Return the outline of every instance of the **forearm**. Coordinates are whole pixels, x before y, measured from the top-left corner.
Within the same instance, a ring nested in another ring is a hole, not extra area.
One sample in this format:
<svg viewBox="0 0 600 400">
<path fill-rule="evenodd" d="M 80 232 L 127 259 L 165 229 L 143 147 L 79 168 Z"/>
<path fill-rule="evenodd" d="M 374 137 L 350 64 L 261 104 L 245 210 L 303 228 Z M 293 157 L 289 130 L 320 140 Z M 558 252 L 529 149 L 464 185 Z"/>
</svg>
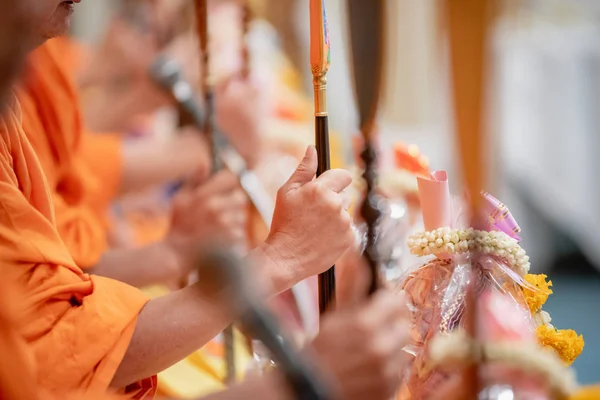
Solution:
<svg viewBox="0 0 600 400">
<path fill-rule="evenodd" d="M 144 140 L 125 142 L 123 148 L 123 169 L 121 185 L 121 192 L 137 191 L 152 186 L 184 179 L 190 175 L 196 173 L 208 165 L 206 145 L 200 137 L 194 138 L 189 135 L 179 135 L 165 142 L 159 142 L 155 140 Z"/>
<path fill-rule="evenodd" d="M 102 256 L 99 262 L 91 269 L 85 272 L 97 275 L 108 277 L 128 284 L 137 287 L 142 287 L 154 284 L 167 282 L 180 278 L 184 267 L 178 255 L 174 253 L 168 245 L 164 242 L 160 242 L 137 249 L 118 249 L 106 251 Z"/>
<path fill-rule="evenodd" d="M 132 340 L 112 382 L 113 387 L 123 387 L 146 377 L 151 376 L 173 365 L 207 343 L 223 330 L 233 319 L 219 298 L 201 286 L 202 281 L 186 288 L 147 303 L 140 313 Z M 270 245 L 265 243 L 253 250 L 248 257 L 254 267 L 253 274 L 264 285 L 266 297 L 270 297 L 289 288 L 300 278 L 290 272 L 290 261 L 284 258 Z"/>
<path fill-rule="evenodd" d="M 134 141 L 132 142 L 125 142 L 123 150 L 123 166 L 121 186 L 121 192 L 125 193 L 138 191 L 153 186 L 172 181 L 180 180 L 201 164 L 197 161 L 189 160 L 176 160 L 177 155 L 170 152 L 169 146 L 165 146 L 161 148 L 153 140 L 147 143 L 144 141 Z"/>
<path fill-rule="evenodd" d="M 238 400 L 242 398 L 268 400 L 290 400 L 294 398 L 282 378 L 274 373 L 265 376 L 248 379 L 241 383 L 219 392 L 197 399 L 198 400 Z M 157 397 L 156 400 L 175 400 L 170 398 Z"/>
<path fill-rule="evenodd" d="M 237 400 L 242 398 L 268 400 L 290 400 L 294 398 L 286 383 L 278 373 L 270 373 L 261 377 L 251 378 L 222 392 L 213 394 L 198 400 Z"/>
<path fill-rule="evenodd" d="M 134 333 L 126 353 L 113 379 L 111 386 L 118 388 L 123 387 L 147 377 L 158 373 L 175 364 L 203 346 L 220 333 L 231 321 L 232 317 L 213 295 L 207 295 L 199 285 L 192 285 L 168 295 L 149 301 L 141 311 L 139 315 Z"/>
</svg>

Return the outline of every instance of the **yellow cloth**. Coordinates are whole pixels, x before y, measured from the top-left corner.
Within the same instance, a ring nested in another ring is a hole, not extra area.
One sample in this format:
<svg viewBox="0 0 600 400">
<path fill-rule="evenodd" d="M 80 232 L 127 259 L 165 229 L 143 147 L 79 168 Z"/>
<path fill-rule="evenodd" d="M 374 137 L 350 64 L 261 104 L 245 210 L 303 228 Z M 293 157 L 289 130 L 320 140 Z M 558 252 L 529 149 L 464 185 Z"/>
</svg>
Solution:
<svg viewBox="0 0 600 400">
<path fill-rule="evenodd" d="M 222 344 L 219 340 L 213 340 L 212 342 L 158 375 L 158 393 L 165 396 L 186 399 L 195 399 L 224 389 L 226 366 L 224 360 L 224 350 Z M 236 370 L 238 379 L 242 380 L 251 361 L 252 357 L 247 347 L 245 337 L 238 331 L 234 329 L 234 346 Z M 153 286 L 143 289 L 144 293 L 150 297 L 159 297 L 167 294 L 169 290 L 162 286 Z"/>
</svg>

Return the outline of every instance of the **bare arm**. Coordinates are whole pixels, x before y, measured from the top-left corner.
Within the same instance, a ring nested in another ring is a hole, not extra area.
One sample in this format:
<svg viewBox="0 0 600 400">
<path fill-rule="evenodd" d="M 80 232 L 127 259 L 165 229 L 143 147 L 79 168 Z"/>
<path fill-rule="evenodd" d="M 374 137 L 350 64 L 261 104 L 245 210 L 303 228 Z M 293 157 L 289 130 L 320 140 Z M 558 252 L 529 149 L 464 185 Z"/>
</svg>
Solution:
<svg viewBox="0 0 600 400">
<path fill-rule="evenodd" d="M 225 390 L 197 399 L 198 400 L 238 400 L 242 398 L 268 400 L 290 400 L 294 398 L 282 378 L 275 373 L 270 373 L 264 376 L 248 379 L 241 383 L 234 386 L 230 387 Z M 157 397 L 156 400 L 176 400 L 171 398 Z"/>
<path fill-rule="evenodd" d="M 350 217 L 343 207 L 341 191 L 351 183 L 351 175 L 345 171 L 335 170 L 328 171 L 313 181 L 317 166 L 317 156 L 315 147 L 309 147 L 303 160 L 288 181 L 279 191 L 270 234 L 265 242 L 249 254 L 251 274 L 261 286 L 265 297 L 276 295 L 304 279 L 322 272 L 334 263 L 355 240 L 350 225 Z M 231 322 L 231 317 L 219 304 L 220 300 L 212 292 L 212 288 L 203 288 L 200 280 L 197 284 L 159 299 L 151 300 L 140 312 L 132 339 L 125 355 L 113 379 L 112 386 L 122 387 L 159 372 L 179 361 L 208 342 Z"/>
<path fill-rule="evenodd" d="M 146 377 L 151 376 L 173 365 L 207 343 L 223 330 L 231 321 L 232 317 L 217 297 L 202 286 L 201 282 L 147 303 L 140 313 L 130 345 L 112 381 L 112 387 L 123 387 Z M 249 255 L 253 260 L 253 265 L 257 267 L 256 273 L 268 289 L 267 295 L 272 296 L 292 286 L 297 280 L 287 267 L 290 261 L 280 257 L 269 244 L 264 244 Z"/>
<path fill-rule="evenodd" d="M 125 142 L 123 146 L 123 169 L 121 185 L 121 192 L 137 191 L 151 186 L 184 179 L 191 175 L 208 175 L 210 159 L 208 147 L 201 133 L 191 129 L 182 132 L 165 141 L 155 140 L 144 140 Z"/>
<path fill-rule="evenodd" d="M 172 281 L 180 278 L 184 273 L 185 269 L 182 258 L 165 242 L 159 242 L 137 249 L 117 249 L 106 251 L 97 264 L 86 272 L 97 275 L 108 277 L 128 284 L 137 287 L 142 287 L 150 285 Z"/>
<path fill-rule="evenodd" d="M 198 400 L 238 400 L 242 398 L 268 400 L 291 400 L 293 397 L 281 377 L 273 373 L 264 376 L 260 378 L 250 379 L 238 385 L 232 387 L 225 391 L 207 396 Z"/>
</svg>

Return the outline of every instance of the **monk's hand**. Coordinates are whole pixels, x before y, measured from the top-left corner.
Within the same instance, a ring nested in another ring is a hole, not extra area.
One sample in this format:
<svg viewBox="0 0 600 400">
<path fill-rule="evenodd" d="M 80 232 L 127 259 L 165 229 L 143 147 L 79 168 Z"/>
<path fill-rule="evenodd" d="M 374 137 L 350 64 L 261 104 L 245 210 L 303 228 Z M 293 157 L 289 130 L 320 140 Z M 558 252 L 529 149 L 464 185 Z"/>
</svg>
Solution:
<svg viewBox="0 0 600 400">
<path fill-rule="evenodd" d="M 170 231 L 164 241 L 182 258 L 182 264 L 188 272 L 192 266 L 198 246 L 214 244 L 216 242 L 229 244 L 233 246 L 239 245 L 244 242 L 247 219 L 247 199 L 240 187 L 236 176 L 228 170 L 224 170 L 208 178 L 203 184 L 182 188 L 173 200 L 173 207 Z"/>
<path fill-rule="evenodd" d="M 218 124 L 233 145 L 244 159 L 250 168 L 254 168 L 262 154 L 261 127 L 267 115 L 266 100 L 256 81 L 251 78 L 247 79 L 235 78 L 224 82 L 216 87 L 216 114 Z"/>
<path fill-rule="evenodd" d="M 371 277 L 367 262 L 358 249 L 357 244 L 343 254 L 336 262 L 336 267 L 335 271 L 336 277 L 336 307 L 349 307 L 364 302 L 365 296 L 369 289 Z"/>
<path fill-rule="evenodd" d="M 339 169 L 327 171 L 313 181 L 317 168 L 317 154 L 314 146 L 309 146 L 303 159 L 288 181 L 279 189 L 271 229 L 266 243 L 279 258 L 285 261 L 281 267 L 287 268 L 287 272 L 297 281 L 322 272 L 329 268 L 354 242 L 354 235 L 351 225 L 351 218 L 347 210 L 347 197 L 343 192 L 350 184 L 352 180 L 350 172 Z"/>
<path fill-rule="evenodd" d="M 338 393 L 338 398 L 348 400 L 376 399 L 387 400 L 392 396 L 401 382 L 401 375 L 409 357 L 402 349 L 409 342 L 409 327 L 407 321 L 408 311 L 403 300 L 392 293 L 383 290 L 358 305 L 354 304 L 345 308 L 338 307 L 337 311 L 327 315 L 321 323 L 319 335 L 315 339 L 309 349 L 319 363 L 318 367 L 323 371 L 323 376 L 328 377 Z"/>
</svg>

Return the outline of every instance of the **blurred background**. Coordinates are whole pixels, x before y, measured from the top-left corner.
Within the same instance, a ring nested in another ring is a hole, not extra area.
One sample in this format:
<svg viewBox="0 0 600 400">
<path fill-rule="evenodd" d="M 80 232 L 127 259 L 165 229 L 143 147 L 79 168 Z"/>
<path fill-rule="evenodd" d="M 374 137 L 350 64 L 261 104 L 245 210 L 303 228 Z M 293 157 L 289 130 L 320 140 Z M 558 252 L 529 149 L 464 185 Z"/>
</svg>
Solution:
<svg viewBox="0 0 600 400">
<path fill-rule="evenodd" d="M 554 292 L 546 306 L 556 326 L 573 328 L 584 335 L 586 344 L 584 352 L 574 365 L 583 384 L 600 381 L 600 315 L 595 308 L 600 301 L 600 237 L 596 229 L 600 224 L 600 0 L 504 0 L 491 39 L 488 127 L 492 137 L 489 155 L 494 184 L 489 190 L 509 207 L 521 226 L 524 247 L 530 255 L 534 272 L 547 272 L 554 284 Z M 439 18 L 439 2 L 435 0 L 397 0 L 390 3 L 388 26 L 390 37 L 386 82 L 385 106 L 381 116 L 381 140 L 384 148 L 399 140 L 417 145 L 429 159 L 433 169 L 448 169 L 455 191 L 459 191 L 449 91 L 447 48 Z M 308 6 L 306 0 L 273 0 L 260 7 L 254 24 L 256 47 L 266 40 L 286 56 L 298 74 L 300 85 L 308 99 L 313 98 L 309 63 Z M 353 161 L 351 137 L 358 132 L 348 63 L 347 34 L 344 0 L 327 0 L 327 6 L 332 46 L 332 64 L 328 77 L 330 127 L 338 134 L 341 157 L 347 162 Z M 113 16 L 123 10 L 124 0 L 83 1 L 78 7 L 72 30 L 72 35 L 86 44 L 97 45 L 103 41 Z"/>
</svg>

